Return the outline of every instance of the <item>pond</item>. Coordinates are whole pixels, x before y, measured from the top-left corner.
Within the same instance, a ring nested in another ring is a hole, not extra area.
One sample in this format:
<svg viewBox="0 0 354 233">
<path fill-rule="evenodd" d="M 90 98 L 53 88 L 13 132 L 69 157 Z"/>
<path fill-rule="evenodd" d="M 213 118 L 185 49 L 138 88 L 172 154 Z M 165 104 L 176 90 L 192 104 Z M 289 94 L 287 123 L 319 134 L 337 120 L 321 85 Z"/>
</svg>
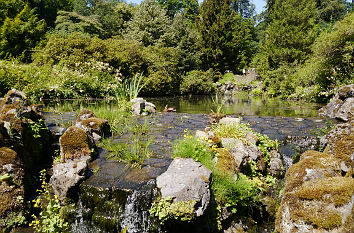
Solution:
<svg viewBox="0 0 354 233">
<path fill-rule="evenodd" d="M 318 142 L 314 136 L 313 132 L 317 129 L 326 127 L 325 120 L 318 117 L 317 113 L 321 105 L 296 101 L 286 101 L 278 99 L 249 97 L 246 93 L 240 93 L 236 96 L 223 98 L 225 107 L 222 111 L 232 117 L 242 117 L 244 123 L 249 123 L 251 128 L 260 133 L 265 134 L 274 140 L 276 139 L 281 142 L 281 152 L 289 158 L 295 154 L 300 153 L 306 149 L 316 149 Z M 154 152 L 154 157 L 162 157 L 166 158 L 171 156 L 171 142 L 182 136 L 186 128 L 193 134 L 196 130 L 203 130 L 208 124 L 209 118 L 209 114 L 215 106 L 212 96 L 179 96 L 175 97 L 163 97 L 145 98 L 149 101 L 155 104 L 159 113 L 148 117 L 137 117 L 140 122 L 147 120 L 151 126 L 150 135 L 154 142 L 151 146 Z M 44 102 L 47 111 L 64 112 L 74 112 L 83 108 L 94 109 L 98 107 L 112 111 L 118 106 L 117 101 L 99 100 L 67 100 L 58 102 Z M 163 110 L 167 104 L 171 107 L 176 107 L 176 113 L 164 113 Z M 47 121 L 55 120 L 56 114 L 47 114 Z M 74 121 L 76 116 L 70 113 L 65 121 Z M 297 145 L 300 144 L 304 147 L 299 151 Z"/>
<path fill-rule="evenodd" d="M 297 101 L 291 101 L 272 98 L 250 97 L 247 92 L 242 92 L 236 95 L 223 98 L 224 104 L 223 113 L 248 116 L 271 116 L 294 117 L 301 117 L 305 118 L 318 116 L 317 111 L 322 105 Z M 213 102 L 213 96 L 207 95 L 201 95 L 199 96 L 194 95 L 190 96 L 162 97 L 147 97 L 146 100 L 155 104 L 158 112 L 162 112 L 166 105 L 176 108 L 176 113 L 208 114 L 215 108 L 215 104 Z M 74 111 L 81 108 L 90 108 L 90 106 L 106 106 L 113 107 L 116 103 L 115 101 L 101 100 L 67 100 L 58 102 L 50 101 L 43 101 L 44 105 L 48 107 L 60 107 L 65 110 L 70 111 Z"/>
</svg>

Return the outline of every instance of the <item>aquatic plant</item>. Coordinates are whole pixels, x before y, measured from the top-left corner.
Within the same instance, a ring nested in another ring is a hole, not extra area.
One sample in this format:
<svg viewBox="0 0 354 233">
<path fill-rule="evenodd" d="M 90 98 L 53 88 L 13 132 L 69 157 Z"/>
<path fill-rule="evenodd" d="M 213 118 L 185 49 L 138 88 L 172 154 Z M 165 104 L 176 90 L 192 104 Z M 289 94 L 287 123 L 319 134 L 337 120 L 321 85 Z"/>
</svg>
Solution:
<svg viewBox="0 0 354 233">
<path fill-rule="evenodd" d="M 211 110 L 213 112 L 211 113 L 220 114 L 225 110 L 225 100 L 222 98 L 220 99 L 218 94 L 215 94 L 215 97 L 212 97 L 212 100 L 213 106 Z"/>
<path fill-rule="evenodd" d="M 69 223 L 65 222 L 61 214 L 61 210 L 63 206 L 61 205 L 59 200 L 56 195 L 53 196 L 50 191 L 52 186 L 46 182 L 46 170 L 42 170 L 40 173 L 40 181 L 42 182 L 41 189 L 37 191 L 39 196 L 31 202 L 34 203 L 33 207 L 41 209 L 40 210 L 39 216 L 33 215 L 32 216 L 34 219 L 29 225 L 33 227 L 36 232 L 49 233 L 65 232 L 69 232 Z"/>
<path fill-rule="evenodd" d="M 149 130 L 149 126 L 147 121 L 145 120 L 143 124 L 138 123 L 133 121 L 132 123 L 125 128 L 127 132 L 128 137 L 126 140 L 118 141 L 118 142 L 111 138 L 107 139 L 103 139 L 99 145 L 100 146 L 105 148 L 112 153 L 108 154 L 108 158 L 115 159 L 122 162 L 126 162 L 131 164 L 135 167 L 141 167 L 145 159 L 151 157 L 152 152 L 149 148 L 152 142 L 152 138 L 147 134 Z"/>
</svg>

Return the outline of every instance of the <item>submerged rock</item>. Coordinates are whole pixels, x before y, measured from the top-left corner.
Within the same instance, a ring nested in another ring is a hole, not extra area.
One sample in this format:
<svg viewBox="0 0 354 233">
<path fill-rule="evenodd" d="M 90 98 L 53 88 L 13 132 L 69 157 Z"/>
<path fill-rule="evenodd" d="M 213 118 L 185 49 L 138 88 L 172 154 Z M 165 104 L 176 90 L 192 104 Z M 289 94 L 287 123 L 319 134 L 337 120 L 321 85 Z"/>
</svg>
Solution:
<svg viewBox="0 0 354 233">
<path fill-rule="evenodd" d="M 329 104 L 319 110 L 320 115 L 325 116 L 327 116 L 331 118 L 336 118 L 345 121 L 349 121 L 349 120 L 354 118 L 354 84 L 351 84 L 340 88 L 338 92 L 330 102 Z"/>
<path fill-rule="evenodd" d="M 179 202 L 198 201 L 194 207 L 196 216 L 201 216 L 209 205 L 210 199 L 210 179 L 211 171 L 204 166 L 200 163 L 196 162 L 192 159 L 177 158 L 173 160 L 173 161 L 166 172 L 156 178 L 156 183 L 161 192 L 161 198 L 173 198 L 175 202 Z"/>
</svg>

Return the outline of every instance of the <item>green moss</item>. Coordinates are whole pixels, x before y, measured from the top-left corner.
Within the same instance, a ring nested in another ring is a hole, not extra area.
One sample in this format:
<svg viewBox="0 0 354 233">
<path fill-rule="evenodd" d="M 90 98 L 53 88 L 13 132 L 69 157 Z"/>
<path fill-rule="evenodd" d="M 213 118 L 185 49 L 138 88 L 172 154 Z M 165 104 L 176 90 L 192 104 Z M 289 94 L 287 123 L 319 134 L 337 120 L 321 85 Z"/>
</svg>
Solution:
<svg viewBox="0 0 354 233">
<path fill-rule="evenodd" d="M 295 187 L 299 187 L 304 181 L 303 179 L 307 173 L 307 169 L 321 169 L 322 172 L 325 173 L 325 176 L 330 177 L 337 175 L 340 176 L 341 174 L 340 164 L 340 160 L 328 154 L 315 151 L 307 151 L 301 155 L 299 162 L 289 168 L 288 172 L 286 174 L 286 185 L 284 191 L 285 192 L 293 190 Z"/>
<path fill-rule="evenodd" d="M 218 161 L 216 166 L 217 168 L 222 174 L 227 175 L 233 175 L 237 173 L 238 171 L 238 166 L 231 153 L 227 150 L 222 148 L 218 148 L 217 151 L 217 155 Z"/>
<path fill-rule="evenodd" d="M 79 121 L 83 120 L 81 118 L 81 116 L 86 115 L 90 116 L 88 118 L 96 117 L 93 111 L 86 109 L 82 109 L 78 115 L 77 118 L 78 122 Z"/>
<path fill-rule="evenodd" d="M 15 163 L 16 157 L 17 157 L 17 153 L 11 149 L 10 149 L 6 147 L 2 147 L 1 149 L 0 147 L 0 165 L 10 164 Z"/>
<path fill-rule="evenodd" d="M 305 211 L 307 212 L 305 218 L 305 220 L 316 226 L 320 228 L 329 229 L 333 229 L 333 228 L 341 226 L 342 222 L 342 218 L 340 214 L 337 211 L 333 210 L 334 211 L 327 210 L 325 211 L 311 210 L 309 211 Z"/>
<path fill-rule="evenodd" d="M 107 120 L 99 118 L 93 117 L 89 118 L 88 118 L 80 122 L 85 126 L 85 127 L 95 129 L 100 129 L 104 126 L 103 125 L 107 123 Z"/>
<path fill-rule="evenodd" d="M 194 212 L 194 207 L 197 202 L 196 200 L 184 201 L 174 202 L 171 196 L 167 198 L 164 198 L 154 202 L 150 210 L 150 214 L 158 218 L 162 223 L 168 220 L 186 221 L 188 222 L 192 220 L 197 216 Z"/>
<path fill-rule="evenodd" d="M 336 135 L 335 138 L 331 138 L 331 143 L 330 147 L 325 150 L 329 152 L 338 158 L 345 162 L 348 167 L 352 167 L 353 166 L 351 158 L 351 156 L 354 150 L 354 134 L 352 129 L 354 129 L 354 121 L 351 122 L 350 125 L 347 130 L 342 130 L 341 135 Z"/>
<path fill-rule="evenodd" d="M 330 177 L 332 178 L 312 180 L 307 182 L 298 189 L 295 193 L 299 198 L 310 200 L 316 199 L 317 200 L 321 200 L 327 203 L 333 203 L 337 206 L 341 206 L 347 203 L 351 200 L 352 196 L 354 193 L 354 179 L 349 177 Z"/>
<path fill-rule="evenodd" d="M 85 131 L 84 130 L 74 126 L 72 126 L 61 136 L 60 141 L 62 150 L 61 153 L 62 158 L 61 156 L 62 161 L 65 161 L 65 159 L 71 159 L 78 158 L 84 156 L 90 156 L 91 154 L 91 149 L 89 143 L 89 139 Z"/>
</svg>

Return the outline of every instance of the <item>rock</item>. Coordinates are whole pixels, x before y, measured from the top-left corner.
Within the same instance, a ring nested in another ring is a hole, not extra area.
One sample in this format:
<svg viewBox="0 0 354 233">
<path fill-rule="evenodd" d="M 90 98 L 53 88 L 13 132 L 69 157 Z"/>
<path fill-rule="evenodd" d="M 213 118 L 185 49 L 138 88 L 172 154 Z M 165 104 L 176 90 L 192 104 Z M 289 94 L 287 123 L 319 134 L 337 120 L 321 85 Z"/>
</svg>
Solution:
<svg viewBox="0 0 354 233">
<path fill-rule="evenodd" d="M 12 89 L 6 94 L 0 104 L 0 112 L 3 112 L 7 105 L 8 106 L 28 105 L 28 104 L 26 95 L 22 92 L 15 89 Z"/>
<path fill-rule="evenodd" d="M 59 141 L 60 145 L 60 149 L 61 161 L 64 162 L 69 159 L 75 159 L 88 156 L 92 157 L 97 153 L 97 149 L 96 145 L 93 140 L 83 129 L 73 126 L 72 126 L 67 129 L 67 131 L 60 137 Z"/>
<path fill-rule="evenodd" d="M 148 114 L 155 113 L 156 111 L 156 106 L 153 104 L 149 102 L 148 102 L 142 98 L 135 98 L 130 101 L 132 104 L 132 113 L 135 115 L 142 115 L 143 113 Z"/>
<path fill-rule="evenodd" d="M 345 121 L 349 121 L 349 120 L 354 118 L 354 84 L 351 84 L 340 88 L 338 92 L 330 102 L 329 104 L 319 110 L 319 114 L 323 116 L 327 116 L 331 118 L 336 118 Z"/>
<path fill-rule="evenodd" d="M 208 133 L 207 133 L 203 131 L 197 130 L 195 134 L 195 137 L 199 139 L 208 139 L 209 137 Z"/>
<path fill-rule="evenodd" d="M 341 170 L 341 159 L 329 154 L 313 151 L 306 151 L 301 157 L 299 162 L 291 167 L 286 174 L 286 180 L 283 198 L 276 217 L 276 232 L 335 232 L 353 232 L 354 228 L 353 222 L 354 186 L 354 180 L 351 176 L 343 177 Z"/>
<path fill-rule="evenodd" d="M 325 151 L 330 154 L 341 160 L 342 166 L 342 170 L 345 172 L 351 171 L 349 170 L 354 167 L 354 121 L 342 124 L 338 124 L 320 140 L 327 146 Z"/>
<path fill-rule="evenodd" d="M 0 178 L 2 175 L 3 179 L 0 179 L 0 229 L 4 230 L 4 232 L 10 232 L 11 228 L 7 223 L 13 221 L 17 217 L 23 216 L 25 207 L 24 204 L 19 202 L 19 199 L 24 199 L 24 188 L 22 184 L 24 176 L 24 170 L 23 163 L 16 152 L 10 148 L 4 147 L 0 147 Z"/>
<path fill-rule="evenodd" d="M 111 136 L 111 132 L 109 122 L 108 124 L 108 120 L 94 117 L 90 117 L 83 120 L 75 122 L 75 126 L 82 129 L 91 134 L 96 139 L 95 141 L 99 140 L 103 137 L 107 137 Z"/>
<path fill-rule="evenodd" d="M 77 187 L 86 177 L 88 162 L 91 158 L 91 156 L 84 156 L 71 160 L 69 160 L 64 163 L 58 163 L 53 166 L 53 175 L 51 176 L 50 183 L 52 184 L 53 190 L 60 200 L 64 200 L 68 196 L 68 192 L 74 187 Z"/>
<path fill-rule="evenodd" d="M 171 164 L 165 173 L 162 174 L 156 178 L 157 187 L 160 188 L 162 198 L 166 198 L 170 197 L 174 198 L 175 202 L 196 200 L 197 202 L 196 207 L 195 205 L 196 211 L 195 209 L 196 216 L 201 216 L 204 212 L 208 206 L 210 201 L 210 179 L 211 171 L 198 162 L 196 162 L 192 159 L 176 158 Z"/>
<path fill-rule="evenodd" d="M 228 125 L 233 124 L 240 124 L 240 122 L 241 122 L 239 118 L 223 117 L 225 118 L 220 119 L 219 124 L 224 124 Z"/>
<path fill-rule="evenodd" d="M 254 161 L 256 162 L 262 159 L 262 153 L 255 144 L 249 144 L 249 146 L 246 142 L 239 139 L 231 138 L 221 138 L 221 142 L 222 146 L 230 152 L 241 170 L 241 172 L 244 167 L 246 167 L 249 161 Z"/>
<path fill-rule="evenodd" d="M 282 176 L 284 169 L 284 168 L 281 156 L 279 152 L 275 150 L 272 150 L 270 153 L 270 159 L 269 168 L 268 170 L 271 175 L 279 178 Z"/>
<path fill-rule="evenodd" d="M 89 118 L 96 118 L 96 115 L 90 110 L 86 109 L 82 109 L 78 115 L 77 117 L 77 121 L 83 121 Z"/>
</svg>

